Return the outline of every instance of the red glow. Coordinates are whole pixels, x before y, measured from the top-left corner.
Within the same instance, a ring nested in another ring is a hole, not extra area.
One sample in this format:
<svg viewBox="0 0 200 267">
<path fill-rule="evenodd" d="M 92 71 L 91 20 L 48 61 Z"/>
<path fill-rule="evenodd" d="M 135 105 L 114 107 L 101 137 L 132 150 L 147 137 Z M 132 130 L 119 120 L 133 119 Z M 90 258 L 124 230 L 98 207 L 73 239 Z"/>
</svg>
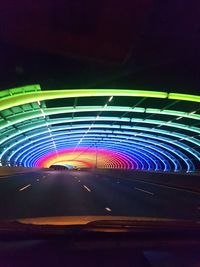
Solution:
<svg viewBox="0 0 200 267">
<path fill-rule="evenodd" d="M 83 147 L 75 149 L 67 149 L 58 151 L 57 153 L 55 152 L 48 154 L 43 157 L 37 162 L 37 166 L 40 167 L 48 167 L 54 164 L 67 164 L 79 167 L 86 168 L 91 168 L 97 165 L 97 167 L 102 168 L 108 167 L 117 168 L 127 168 L 127 166 L 130 168 L 137 168 L 137 165 L 135 161 L 134 163 L 134 167 L 132 162 L 124 155 L 118 152 L 110 151 L 104 149 L 100 149 L 100 147 L 97 151 L 95 148 L 90 148 L 90 149 Z"/>
</svg>

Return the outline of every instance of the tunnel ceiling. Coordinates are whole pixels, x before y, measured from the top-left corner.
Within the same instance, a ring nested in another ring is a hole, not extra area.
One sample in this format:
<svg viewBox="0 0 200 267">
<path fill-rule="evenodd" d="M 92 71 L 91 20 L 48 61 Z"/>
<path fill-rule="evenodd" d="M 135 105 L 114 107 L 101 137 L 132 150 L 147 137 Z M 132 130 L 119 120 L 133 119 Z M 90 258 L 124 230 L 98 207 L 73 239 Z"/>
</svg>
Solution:
<svg viewBox="0 0 200 267">
<path fill-rule="evenodd" d="M 37 85 L 31 85 L 23 87 L 0 91 L 0 157 L 2 166 L 48 167 L 53 164 L 68 164 L 80 167 L 119 168 L 162 171 L 191 172 L 198 170 L 200 166 L 200 96 L 194 95 L 174 93 L 173 92 L 118 89 L 76 89 L 46 90 Z"/>
</svg>

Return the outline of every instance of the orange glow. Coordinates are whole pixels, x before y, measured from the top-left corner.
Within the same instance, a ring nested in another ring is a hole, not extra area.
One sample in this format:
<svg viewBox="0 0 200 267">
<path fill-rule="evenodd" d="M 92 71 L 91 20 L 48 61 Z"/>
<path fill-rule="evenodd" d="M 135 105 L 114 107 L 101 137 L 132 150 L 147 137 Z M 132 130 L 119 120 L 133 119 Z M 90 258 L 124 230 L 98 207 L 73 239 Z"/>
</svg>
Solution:
<svg viewBox="0 0 200 267">
<path fill-rule="evenodd" d="M 97 165 L 98 168 L 104 168 L 109 165 L 110 166 L 117 166 L 123 168 L 123 161 L 128 162 L 123 157 L 123 156 L 118 153 L 102 149 L 98 149 L 98 151 L 94 150 L 96 149 L 90 149 L 80 148 L 75 151 L 70 149 L 69 150 L 65 150 L 59 151 L 58 151 L 57 155 L 56 153 L 50 154 L 48 155 L 40 161 L 38 162 L 38 166 L 41 167 L 47 168 L 55 164 L 59 164 L 63 165 L 66 164 L 75 166 L 79 168 L 91 168 Z"/>
</svg>

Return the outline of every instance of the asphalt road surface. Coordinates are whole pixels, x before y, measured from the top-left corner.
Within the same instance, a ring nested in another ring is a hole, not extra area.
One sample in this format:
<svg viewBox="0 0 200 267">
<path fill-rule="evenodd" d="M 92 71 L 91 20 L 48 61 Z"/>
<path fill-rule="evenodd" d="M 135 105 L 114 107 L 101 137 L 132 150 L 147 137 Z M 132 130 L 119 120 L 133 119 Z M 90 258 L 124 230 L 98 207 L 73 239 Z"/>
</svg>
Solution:
<svg viewBox="0 0 200 267">
<path fill-rule="evenodd" d="M 124 216 L 142 216 L 184 219 L 200 219 L 200 194 L 158 185 L 154 185 L 128 179 L 121 179 L 99 174 L 93 171 L 76 171 L 40 171 L 1 177 L 0 182 L 0 219 L 11 219 L 31 217 L 58 216 L 70 216 L 97 215 L 101 216 L 105 215 Z"/>
</svg>

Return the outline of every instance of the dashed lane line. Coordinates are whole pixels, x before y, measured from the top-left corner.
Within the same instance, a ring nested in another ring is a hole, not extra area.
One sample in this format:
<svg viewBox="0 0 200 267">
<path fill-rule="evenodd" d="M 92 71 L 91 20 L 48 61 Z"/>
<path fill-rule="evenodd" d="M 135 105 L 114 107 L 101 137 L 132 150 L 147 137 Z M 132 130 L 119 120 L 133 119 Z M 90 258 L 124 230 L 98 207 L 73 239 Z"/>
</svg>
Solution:
<svg viewBox="0 0 200 267">
<path fill-rule="evenodd" d="M 27 185 L 19 189 L 19 191 L 23 191 L 32 185 L 30 184 Z"/>
<path fill-rule="evenodd" d="M 152 195 L 154 195 L 154 193 L 149 191 L 145 190 L 135 187 L 135 191 L 136 190 Z"/>
</svg>

